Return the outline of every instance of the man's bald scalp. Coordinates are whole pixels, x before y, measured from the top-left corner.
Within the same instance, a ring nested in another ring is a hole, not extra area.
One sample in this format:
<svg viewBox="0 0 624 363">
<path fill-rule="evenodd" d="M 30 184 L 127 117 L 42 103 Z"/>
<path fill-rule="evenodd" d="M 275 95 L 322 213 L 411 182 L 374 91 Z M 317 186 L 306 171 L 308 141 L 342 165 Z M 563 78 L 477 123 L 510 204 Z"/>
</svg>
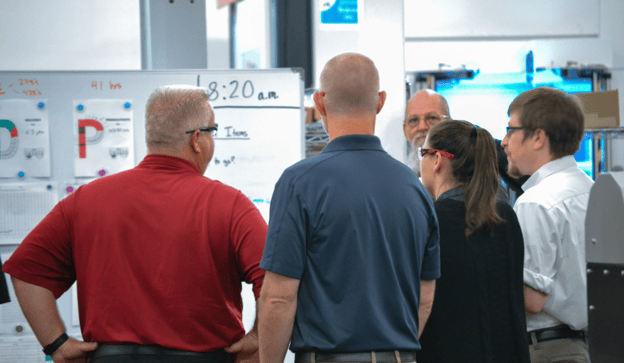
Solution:
<svg viewBox="0 0 624 363">
<path fill-rule="evenodd" d="M 328 111 L 337 114 L 356 114 L 371 113 L 376 114 L 379 100 L 379 74 L 372 60 L 360 54 L 352 53 L 345 53 L 332 58 L 326 65 L 321 74 L 321 90 L 326 94 L 325 99 L 325 104 Z"/>
<path fill-rule="evenodd" d="M 409 100 L 408 100 L 406 109 L 405 114 L 405 120 L 407 120 L 410 103 L 415 102 L 416 98 L 425 94 L 432 98 L 437 100 L 439 103 L 441 108 L 442 114 L 450 117 L 450 110 L 447 99 L 439 93 L 433 90 L 429 89 L 422 89 L 413 94 Z"/>
</svg>

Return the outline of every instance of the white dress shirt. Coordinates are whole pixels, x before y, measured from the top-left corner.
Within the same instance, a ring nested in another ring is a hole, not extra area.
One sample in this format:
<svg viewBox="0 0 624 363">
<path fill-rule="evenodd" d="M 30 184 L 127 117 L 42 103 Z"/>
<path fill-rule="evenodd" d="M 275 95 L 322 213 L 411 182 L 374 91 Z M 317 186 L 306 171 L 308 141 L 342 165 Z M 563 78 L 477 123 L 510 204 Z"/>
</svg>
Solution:
<svg viewBox="0 0 624 363">
<path fill-rule="evenodd" d="M 518 198 L 514 207 L 524 236 L 525 248 L 523 280 L 525 284 L 548 295 L 548 300 L 543 310 L 536 314 L 527 314 L 527 327 L 529 331 L 565 324 L 576 330 L 587 328 L 587 296 L 585 236 L 585 222 L 590 190 L 594 182 L 577 166 L 573 156 L 566 156 L 543 165 L 522 186 L 524 193 Z"/>
</svg>

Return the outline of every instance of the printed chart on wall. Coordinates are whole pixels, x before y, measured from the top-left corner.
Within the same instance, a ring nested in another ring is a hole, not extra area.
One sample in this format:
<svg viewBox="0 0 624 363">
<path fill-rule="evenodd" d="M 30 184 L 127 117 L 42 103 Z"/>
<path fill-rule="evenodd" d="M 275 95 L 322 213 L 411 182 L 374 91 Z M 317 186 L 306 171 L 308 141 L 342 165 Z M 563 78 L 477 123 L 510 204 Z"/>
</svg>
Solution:
<svg viewBox="0 0 624 363">
<path fill-rule="evenodd" d="M 74 110 L 75 152 L 75 159 L 74 168 L 76 177 L 92 177 L 108 175 L 134 167 L 134 147 L 132 103 L 128 100 L 92 99 L 90 100 L 73 100 Z"/>
<path fill-rule="evenodd" d="M 49 177 L 50 173 L 50 147 L 49 124 L 47 100 L 7 99 L 9 100 L 0 100 L 0 178 Z"/>
<path fill-rule="evenodd" d="M 205 175 L 241 190 L 258 208 L 267 221 L 269 216 L 270 201 L 275 184 L 285 169 L 302 159 L 304 147 L 303 138 L 302 84 L 299 73 L 293 69 L 283 73 L 260 72 L 251 74 L 239 73 L 233 75 L 226 73 L 200 77 L 200 86 L 207 87 L 211 103 L 215 113 L 215 121 L 219 127 L 215 138 L 215 153 Z M 283 82 L 275 81 L 283 75 Z"/>
<path fill-rule="evenodd" d="M 0 216 L 0 244 L 19 244 L 34 227 L 51 211 L 58 201 L 58 187 L 57 183 L 47 182 L 45 183 L 8 183 L 0 184 Z"/>
</svg>

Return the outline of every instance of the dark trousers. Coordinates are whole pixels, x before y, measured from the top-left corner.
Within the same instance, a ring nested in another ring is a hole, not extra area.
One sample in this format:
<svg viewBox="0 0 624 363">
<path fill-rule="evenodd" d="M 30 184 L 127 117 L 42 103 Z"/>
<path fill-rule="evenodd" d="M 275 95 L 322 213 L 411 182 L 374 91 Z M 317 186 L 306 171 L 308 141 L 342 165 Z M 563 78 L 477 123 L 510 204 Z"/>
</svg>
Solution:
<svg viewBox="0 0 624 363">
<path fill-rule="evenodd" d="M 104 357 L 90 361 L 96 363 L 207 363 L 208 361 L 203 358 L 197 357 L 174 356 L 170 355 L 156 356 L 142 355 L 138 355 L 134 357 L 131 355 L 120 355 L 116 356 L 112 356 Z"/>
<path fill-rule="evenodd" d="M 164 349 L 160 347 L 131 345 L 119 346 L 111 346 L 101 345 L 92 355 L 88 362 L 99 363 L 233 363 L 232 356 L 222 350 L 210 353 L 198 353 L 186 352 Z"/>
</svg>

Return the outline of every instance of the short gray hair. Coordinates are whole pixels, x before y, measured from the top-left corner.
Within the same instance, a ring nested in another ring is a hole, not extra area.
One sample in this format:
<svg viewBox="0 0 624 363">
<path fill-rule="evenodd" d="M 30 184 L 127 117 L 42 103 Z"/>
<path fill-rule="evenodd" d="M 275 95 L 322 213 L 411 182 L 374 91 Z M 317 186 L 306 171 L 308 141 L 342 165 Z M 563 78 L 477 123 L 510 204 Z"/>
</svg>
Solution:
<svg viewBox="0 0 624 363">
<path fill-rule="evenodd" d="M 161 147 L 173 149 L 181 149 L 186 141 L 186 131 L 205 126 L 215 117 L 208 102 L 209 98 L 205 88 L 185 86 L 167 86 L 156 89 L 150 96 L 147 102 L 145 118 L 146 122 L 146 141 L 148 147 Z"/>
</svg>

